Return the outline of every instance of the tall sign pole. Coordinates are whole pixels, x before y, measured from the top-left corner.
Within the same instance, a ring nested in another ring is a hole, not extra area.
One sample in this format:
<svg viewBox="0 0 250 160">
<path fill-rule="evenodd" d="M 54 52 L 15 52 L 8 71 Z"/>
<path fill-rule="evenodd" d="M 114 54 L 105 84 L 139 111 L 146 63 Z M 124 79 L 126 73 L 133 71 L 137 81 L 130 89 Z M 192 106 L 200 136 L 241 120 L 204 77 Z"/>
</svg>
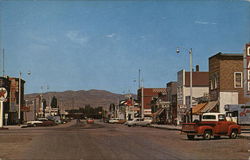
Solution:
<svg viewBox="0 0 250 160">
<path fill-rule="evenodd" d="M 0 90 L 0 128 L 3 128 L 3 102 L 5 102 L 7 97 L 7 90 L 3 87 L 1 87 Z"/>
</svg>

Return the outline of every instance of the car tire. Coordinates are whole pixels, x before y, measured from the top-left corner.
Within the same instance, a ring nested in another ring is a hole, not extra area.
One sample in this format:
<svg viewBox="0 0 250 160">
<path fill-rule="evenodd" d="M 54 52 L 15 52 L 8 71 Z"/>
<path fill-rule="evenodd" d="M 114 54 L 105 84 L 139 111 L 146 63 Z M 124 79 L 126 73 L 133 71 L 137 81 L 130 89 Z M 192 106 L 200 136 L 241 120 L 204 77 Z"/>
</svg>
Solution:
<svg viewBox="0 0 250 160">
<path fill-rule="evenodd" d="M 231 140 L 232 139 L 236 139 L 238 135 L 238 131 L 236 130 L 232 130 L 231 134 L 230 135 Z"/>
<path fill-rule="evenodd" d="M 194 137 L 196 136 L 192 135 L 187 135 L 188 140 L 194 140 Z"/>
<path fill-rule="evenodd" d="M 211 138 L 211 131 L 208 130 L 204 132 L 203 137 L 204 140 L 210 140 Z"/>
</svg>

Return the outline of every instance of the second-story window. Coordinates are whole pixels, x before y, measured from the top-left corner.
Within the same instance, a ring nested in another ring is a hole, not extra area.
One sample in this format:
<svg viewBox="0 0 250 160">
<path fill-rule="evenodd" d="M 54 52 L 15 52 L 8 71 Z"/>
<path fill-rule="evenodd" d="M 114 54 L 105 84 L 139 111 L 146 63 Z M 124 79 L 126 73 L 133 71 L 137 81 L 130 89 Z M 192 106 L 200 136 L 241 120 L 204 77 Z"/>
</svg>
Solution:
<svg viewBox="0 0 250 160">
<path fill-rule="evenodd" d="M 243 83 L 242 78 L 243 80 L 242 76 L 242 72 L 235 72 L 234 75 L 234 88 L 242 88 L 243 87 Z"/>
</svg>

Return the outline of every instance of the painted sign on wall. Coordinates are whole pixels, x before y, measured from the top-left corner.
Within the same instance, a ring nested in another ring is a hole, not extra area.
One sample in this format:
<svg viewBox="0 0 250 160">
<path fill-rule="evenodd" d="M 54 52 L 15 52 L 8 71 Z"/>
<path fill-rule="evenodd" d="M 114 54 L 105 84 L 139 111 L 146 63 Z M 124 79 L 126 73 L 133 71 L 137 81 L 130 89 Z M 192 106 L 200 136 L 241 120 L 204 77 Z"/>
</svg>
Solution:
<svg viewBox="0 0 250 160">
<path fill-rule="evenodd" d="M 246 46 L 244 56 L 244 92 L 246 97 L 250 97 L 250 44 L 246 44 Z"/>
</svg>

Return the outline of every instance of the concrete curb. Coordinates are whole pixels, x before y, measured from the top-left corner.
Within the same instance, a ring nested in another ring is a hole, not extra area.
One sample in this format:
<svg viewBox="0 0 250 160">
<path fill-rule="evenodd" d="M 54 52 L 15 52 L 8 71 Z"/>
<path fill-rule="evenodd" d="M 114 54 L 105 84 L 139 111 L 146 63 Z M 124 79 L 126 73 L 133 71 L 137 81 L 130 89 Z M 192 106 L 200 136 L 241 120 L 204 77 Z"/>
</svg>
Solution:
<svg viewBox="0 0 250 160">
<path fill-rule="evenodd" d="M 245 135 L 239 135 L 238 137 L 242 139 L 250 139 L 250 134 L 249 136 Z"/>
<path fill-rule="evenodd" d="M 153 125 L 149 126 L 152 128 L 163 129 L 170 130 L 181 131 L 181 129 L 179 128 L 166 127 L 165 125 L 165 127 L 161 126 L 151 126 Z"/>
</svg>

